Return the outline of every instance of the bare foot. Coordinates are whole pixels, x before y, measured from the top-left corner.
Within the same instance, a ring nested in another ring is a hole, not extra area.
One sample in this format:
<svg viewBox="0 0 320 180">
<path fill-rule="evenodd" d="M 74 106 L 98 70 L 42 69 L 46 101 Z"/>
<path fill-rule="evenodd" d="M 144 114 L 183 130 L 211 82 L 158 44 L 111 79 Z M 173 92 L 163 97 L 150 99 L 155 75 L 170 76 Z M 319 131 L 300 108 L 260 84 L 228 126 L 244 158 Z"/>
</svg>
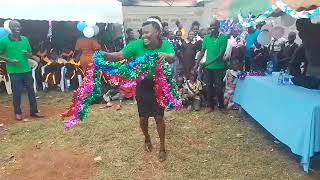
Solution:
<svg viewBox="0 0 320 180">
<path fill-rule="evenodd" d="M 151 141 L 145 141 L 145 147 L 144 145 L 145 151 L 150 152 L 152 151 L 152 145 Z"/>
<path fill-rule="evenodd" d="M 109 108 L 113 106 L 113 104 L 109 102 L 110 103 L 108 103 L 104 106 L 100 107 L 100 109 Z"/>
<path fill-rule="evenodd" d="M 121 105 L 117 105 L 116 110 L 118 111 L 122 109 L 122 106 Z"/>
</svg>

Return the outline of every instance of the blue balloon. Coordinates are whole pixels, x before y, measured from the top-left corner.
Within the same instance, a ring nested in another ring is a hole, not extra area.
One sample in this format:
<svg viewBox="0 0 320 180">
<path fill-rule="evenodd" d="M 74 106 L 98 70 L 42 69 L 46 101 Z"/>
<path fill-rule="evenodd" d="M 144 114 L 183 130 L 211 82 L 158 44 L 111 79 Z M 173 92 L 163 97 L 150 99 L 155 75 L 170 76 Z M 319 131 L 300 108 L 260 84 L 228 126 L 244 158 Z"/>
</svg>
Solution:
<svg viewBox="0 0 320 180">
<path fill-rule="evenodd" d="M 0 38 L 2 38 L 8 35 L 9 33 L 2 27 L 0 27 Z"/>
<path fill-rule="evenodd" d="M 81 33 L 83 31 L 85 27 L 87 27 L 86 23 L 84 22 L 78 22 L 77 27 L 77 28 Z"/>
</svg>

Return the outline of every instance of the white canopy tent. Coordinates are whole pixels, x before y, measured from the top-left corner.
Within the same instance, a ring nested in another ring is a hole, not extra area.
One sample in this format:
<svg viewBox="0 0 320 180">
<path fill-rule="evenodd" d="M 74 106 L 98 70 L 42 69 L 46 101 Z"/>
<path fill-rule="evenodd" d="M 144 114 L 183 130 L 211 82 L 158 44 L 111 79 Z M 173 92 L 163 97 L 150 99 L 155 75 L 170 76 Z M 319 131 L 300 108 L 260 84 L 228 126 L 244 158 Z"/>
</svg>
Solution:
<svg viewBox="0 0 320 180">
<path fill-rule="evenodd" d="M 1 0 L 0 11 L 0 18 L 7 19 L 39 20 L 58 21 L 81 21 L 92 20 L 99 23 L 117 23 L 122 24 L 123 22 L 122 3 L 116 0 Z"/>
</svg>

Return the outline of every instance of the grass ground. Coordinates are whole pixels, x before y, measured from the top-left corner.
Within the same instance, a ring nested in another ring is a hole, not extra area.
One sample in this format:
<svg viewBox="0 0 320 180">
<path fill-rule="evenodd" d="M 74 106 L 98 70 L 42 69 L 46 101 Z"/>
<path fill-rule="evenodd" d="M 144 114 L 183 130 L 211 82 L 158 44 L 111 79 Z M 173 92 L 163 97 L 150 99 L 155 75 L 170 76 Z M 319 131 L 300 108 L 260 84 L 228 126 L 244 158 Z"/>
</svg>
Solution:
<svg viewBox="0 0 320 180">
<path fill-rule="evenodd" d="M 49 161 L 50 167 L 60 169 L 54 165 L 52 156 L 63 156 L 55 151 L 60 148 L 65 152 L 86 154 L 90 161 L 99 156 L 103 159 L 95 163 L 90 172 L 90 176 L 79 176 L 72 174 L 78 167 L 64 168 L 60 171 L 70 171 L 69 175 L 75 179 L 91 179 L 95 180 L 114 179 L 308 179 L 320 179 L 316 173 L 305 174 L 299 165 L 299 159 L 294 155 L 283 145 L 275 143 L 273 138 L 257 124 L 250 120 L 244 118 L 237 112 L 230 112 L 226 114 L 219 111 L 206 115 L 204 111 L 194 112 L 183 110 L 178 112 L 172 111 L 166 113 L 167 134 L 166 139 L 168 158 L 164 163 L 158 163 L 158 149 L 159 140 L 157 136 L 154 120 L 149 121 L 150 133 L 155 147 L 151 153 L 144 152 L 143 147 L 144 140 L 138 124 L 136 109 L 135 105 L 126 105 L 123 111 L 115 111 L 115 109 L 100 109 L 98 105 L 94 105 L 86 119 L 75 127 L 69 130 L 64 129 L 63 123 L 57 114 L 43 120 L 0 127 L 0 177 L 10 179 L 14 173 L 25 172 L 22 161 L 26 156 L 25 151 L 30 149 L 30 153 L 45 151 L 54 151 L 50 156 L 39 161 Z M 40 94 L 41 108 L 45 107 L 44 105 L 64 108 L 70 103 L 70 95 L 62 93 L 49 93 L 49 95 Z M 10 97 L 1 94 L 0 103 L 7 105 L 11 102 Z M 39 171 L 43 171 L 44 177 L 50 177 L 50 173 L 45 173 L 48 169 L 41 166 L 35 168 Z M 32 163 L 33 159 L 29 158 L 27 162 Z M 22 175 L 21 179 L 27 177 Z"/>
</svg>

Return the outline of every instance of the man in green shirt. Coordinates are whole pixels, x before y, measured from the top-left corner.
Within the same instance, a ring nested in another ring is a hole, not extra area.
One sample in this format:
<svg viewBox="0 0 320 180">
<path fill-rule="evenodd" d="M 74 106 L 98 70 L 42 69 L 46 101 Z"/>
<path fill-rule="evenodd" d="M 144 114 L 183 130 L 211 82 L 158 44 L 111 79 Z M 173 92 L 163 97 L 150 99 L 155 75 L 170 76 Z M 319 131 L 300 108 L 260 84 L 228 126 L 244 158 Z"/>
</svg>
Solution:
<svg viewBox="0 0 320 180">
<path fill-rule="evenodd" d="M 208 113 L 213 112 L 217 99 L 220 108 L 224 108 L 223 91 L 223 80 L 225 73 L 225 65 L 223 60 L 223 56 L 225 52 L 227 45 L 227 37 L 223 34 L 219 32 L 219 21 L 216 21 L 210 25 L 211 32 L 204 37 L 202 45 L 202 49 L 198 57 L 198 61 L 193 69 L 197 70 L 200 63 L 200 61 L 207 50 L 206 61 L 202 64 L 201 65 L 205 70 L 207 93 Z"/>
<path fill-rule="evenodd" d="M 35 96 L 35 92 L 33 86 L 33 79 L 32 75 L 31 70 L 28 63 L 28 58 L 33 58 L 31 52 L 31 48 L 29 42 L 27 38 L 21 35 L 21 26 L 18 21 L 12 20 L 9 25 L 9 27 L 12 33 L 5 37 L 0 40 L 0 54 L 4 54 L 0 58 L 6 61 L 6 68 L 8 73 L 10 77 L 13 94 L 13 101 L 15 116 L 16 120 L 22 120 L 22 113 L 20 105 L 21 105 L 21 94 L 23 90 L 23 87 L 26 87 L 28 93 L 30 108 L 30 113 L 31 117 L 39 118 L 44 116 L 39 115 Z"/>
</svg>

